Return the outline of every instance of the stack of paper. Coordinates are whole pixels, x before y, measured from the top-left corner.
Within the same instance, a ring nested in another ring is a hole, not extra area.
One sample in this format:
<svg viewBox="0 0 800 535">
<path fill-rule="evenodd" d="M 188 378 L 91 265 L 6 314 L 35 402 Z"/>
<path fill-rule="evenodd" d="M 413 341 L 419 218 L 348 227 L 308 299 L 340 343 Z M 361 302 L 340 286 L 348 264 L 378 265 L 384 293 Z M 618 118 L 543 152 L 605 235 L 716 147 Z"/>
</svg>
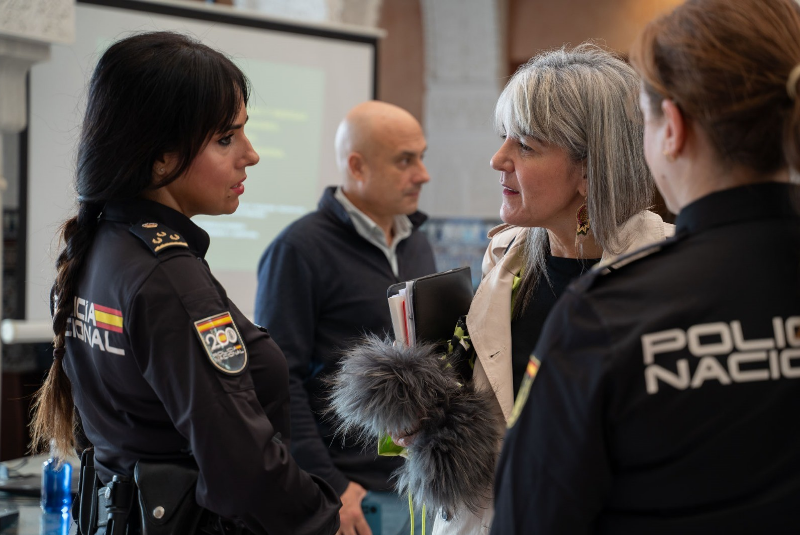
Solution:
<svg viewBox="0 0 800 535">
<path fill-rule="evenodd" d="M 410 346 L 415 345 L 418 340 L 436 343 L 449 339 L 452 335 L 458 318 L 467 314 L 473 293 L 469 266 L 435 274 L 405 282 L 392 285 L 387 292 L 395 340 Z"/>
<path fill-rule="evenodd" d="M 388 298 L 395 341 L 408 345 L 408 333 L 405 305 L 405 288 L 401 292 Z"/>
</svg>

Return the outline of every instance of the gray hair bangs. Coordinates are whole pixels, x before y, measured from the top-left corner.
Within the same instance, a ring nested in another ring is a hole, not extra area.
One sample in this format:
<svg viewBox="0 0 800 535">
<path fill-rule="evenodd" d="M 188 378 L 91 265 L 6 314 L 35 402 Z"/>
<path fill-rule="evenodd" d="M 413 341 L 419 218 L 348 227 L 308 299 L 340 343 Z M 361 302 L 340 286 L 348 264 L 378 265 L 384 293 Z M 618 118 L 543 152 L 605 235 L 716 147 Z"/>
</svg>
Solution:
<svg viewBox="0 0 800 535">
<path fill-rule="evenodd" d="M 578 162 L 586 158 L 586 145 L 580 142 L 587 136 L 579 130 L 581 121 L 569 121 L 564 118 L 575 113 L 566 109 L 581 104 L 577 94 L 569 95 L 564 93 L 572 93 L 575 87 L 564 86 L 561 82 L 559 73 L 549 69 L 535 70 L 527 68 L 535 63 L 536 57 L 514 75 L 503 91 L 497 103 L 495 113 L 495 129 L 499 135 L 520 138 L 526 137 L 553 144 L 566 149 L 573 160 Z"/>
<path fill-rule="evenodd" d="M 633 69 L 621 59 L 592 43 L 584 43 L 572 49 L 563 48 L 542 53 L 519 68 L 506 85 L 495 108 L 495 127 L 500 135 L 516 138 L 533 138 L 563 148 L 574 162 L 582 164 L 585 170 L 588 188 L 586 202 L 593 236 L 598 245 L 612 254 L 618 254 L 628 245 L 620 240 L 619 227 L 632 216 L 648 208 L 652 204 L 654 185 L 644 158 L 643 139 L 643 120 L 638 105 L 639 78 Z M 550 248 L 546 229 L 531 229 L 527 234 L 524 248 L 523 281 L 515 312 L 526 309 L 540 276 L 546 277 L 545 261 Z"/>
</svg>

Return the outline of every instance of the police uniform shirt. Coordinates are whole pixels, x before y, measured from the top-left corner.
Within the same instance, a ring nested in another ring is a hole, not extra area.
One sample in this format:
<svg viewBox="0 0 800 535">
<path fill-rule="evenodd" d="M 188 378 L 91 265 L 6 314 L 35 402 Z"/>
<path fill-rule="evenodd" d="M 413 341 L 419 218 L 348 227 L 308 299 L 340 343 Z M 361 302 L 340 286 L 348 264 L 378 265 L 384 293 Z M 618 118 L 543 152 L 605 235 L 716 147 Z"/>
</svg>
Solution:
<svg viewBox="0 0 800 535">
<path fill-rule="evenodd" d="M 224 517 L 242 520 L 254 533 L 334 533 L 338 523 L 338 498 L 325 483 L 298 469 L 288 451 L 289 419 L 288 372 L 283 354 L 267 333 L 249 322 L 228 298 L 203 259 L 209 245 L 208 235 L 183 215 L 163 205 L 142 199 L 124 203 L 112 202 L 105 207 L 78 283 L 66 340 L 67 353 L 64 364 L 87 438 L 93 443 L 99 478 L 106 484 L 116 474 L 131 476 L 136 460 L 169 460 L 193 455 L 200 468 L 196 497 L 200 505 Z"/>
<path fill-rule="evenodd" d="M 571 286 L 551 313 L 528 369 L 531 379 L 523 384 L 498 467 L 493 534 L 547 533 L 554 534 L 796 533 L 800 528 L 800 256 L 800 223 L 793 203 L 800 193 L 795 185 L 769 183 L 715 192 L 685 207 L 678 217 L 676 237 L 651 247 L 641 259 L 621 259 L 611 271 L 593 272 Z"/>
</svg>

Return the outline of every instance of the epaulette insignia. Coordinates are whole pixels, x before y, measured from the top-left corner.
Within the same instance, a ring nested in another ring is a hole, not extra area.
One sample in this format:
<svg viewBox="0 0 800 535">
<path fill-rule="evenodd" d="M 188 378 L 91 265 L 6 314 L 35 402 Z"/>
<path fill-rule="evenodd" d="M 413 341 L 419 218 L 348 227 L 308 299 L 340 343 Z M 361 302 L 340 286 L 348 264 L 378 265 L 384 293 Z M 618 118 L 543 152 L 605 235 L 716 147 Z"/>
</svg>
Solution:
<svg viewBox="0 0 800 535">
<path fill-rule="evenodd" d="M 574 289 L 580 291 L 585 291 L 589 289 L 598 278 L 618 271 L 620 268 L 661 251 L 682 239 L 685 235 L 675 235 L 664 240 L 650 244 L 627 254 L 622 255 L 611 262 L 605 264 L 601 263 L 593 267 L 591 271 L 577 280 L 573 285 Z"/>
<path fill-rule="evenodd" d="M 178 247 L 188 248 L 188 245 L 181 235 L 162 224 L 152 222 L 142 221 L 130 227 L 130 231 L 144 241 L 153 253 L 157 255 L 167 248 Z"/>
</svg>

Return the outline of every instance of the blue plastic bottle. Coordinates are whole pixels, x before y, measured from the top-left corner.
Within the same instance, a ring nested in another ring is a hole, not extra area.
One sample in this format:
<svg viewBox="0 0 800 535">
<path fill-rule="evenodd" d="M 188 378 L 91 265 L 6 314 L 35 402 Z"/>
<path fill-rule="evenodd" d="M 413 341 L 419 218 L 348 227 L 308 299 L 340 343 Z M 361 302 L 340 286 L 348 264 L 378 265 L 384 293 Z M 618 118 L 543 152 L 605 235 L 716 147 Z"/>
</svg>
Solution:
<svg viewBox="0 0 800 535">
<path fill-rule="evenodd" d="M 68 512 L 72 501 L 71 490 L 72 466 L 66 462 L 60 462 L 54 440 L 52 440 L 50 446 L 50 456 L 48 460 L 43 463 L 41 498 L 41 508 L 46 513 L 63 513 Z"/>
<path fill-rule="evenodd" d="M 42 512 L 40 519 L 39 535 L 69 535 L 71 523 L 71 518 L 69 513 L 48 513 Z"/>
</svg>

